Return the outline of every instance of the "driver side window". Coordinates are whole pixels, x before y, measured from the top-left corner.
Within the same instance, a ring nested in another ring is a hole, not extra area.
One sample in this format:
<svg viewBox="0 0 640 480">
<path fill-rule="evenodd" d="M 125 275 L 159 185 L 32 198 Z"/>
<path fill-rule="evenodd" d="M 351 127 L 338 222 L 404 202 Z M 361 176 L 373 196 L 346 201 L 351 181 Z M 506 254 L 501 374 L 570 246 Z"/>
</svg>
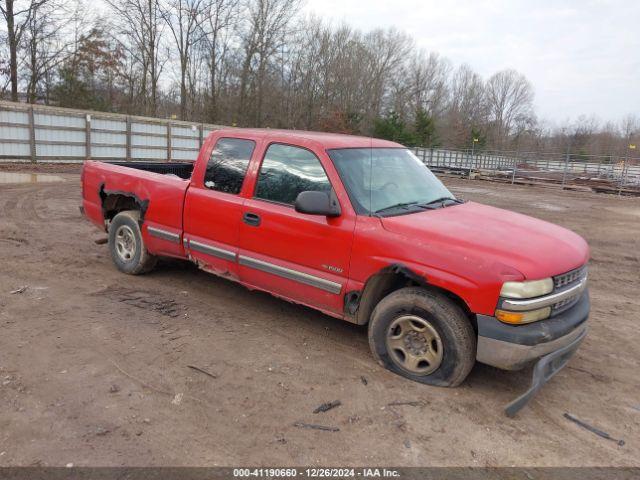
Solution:
<svg viewBox="0 0 640 480">
<path fill-rule="evenodd" d="M 281 144 L 272 144 L 268 148 L 260 169 L 256 188 L 255 197 L 261 199 L 289 205 L 293 205 L 299 193 L 306 191 L 331 191 L 331 184 L 318 158 L 310 151 L 302 148 Z"/>
</svg>

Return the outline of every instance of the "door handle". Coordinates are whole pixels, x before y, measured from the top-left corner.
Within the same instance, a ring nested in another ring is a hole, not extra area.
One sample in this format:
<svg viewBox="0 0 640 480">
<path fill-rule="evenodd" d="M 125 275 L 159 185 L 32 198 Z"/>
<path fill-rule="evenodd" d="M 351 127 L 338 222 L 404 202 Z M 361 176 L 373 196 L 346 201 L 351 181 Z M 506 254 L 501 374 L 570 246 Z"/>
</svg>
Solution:
<svg viewBox="0 0 640 480">
<path fill-rule="evenodd" d="M 251 226 L 259 226 L 261 222 L 261 220 L 260 216 L 254 213 L 248 212 L 243 214 L 243 222 Z"/>
</svg>

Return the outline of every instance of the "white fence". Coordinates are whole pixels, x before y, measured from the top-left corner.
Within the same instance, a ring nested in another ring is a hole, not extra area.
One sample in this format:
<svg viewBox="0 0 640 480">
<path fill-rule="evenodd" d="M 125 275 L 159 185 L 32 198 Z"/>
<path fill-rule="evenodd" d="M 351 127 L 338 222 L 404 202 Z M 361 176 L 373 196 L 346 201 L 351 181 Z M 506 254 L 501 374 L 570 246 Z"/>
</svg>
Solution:
<svg viewBox="0 0 640 480">
<path fill-rule="evenodd" d="M 416 148 L 415 153 L 426 164 L 431 167 L 437 167 L 466 170 L 481 170 L 497 172 L 526 173 L 535 176 L 535 172 L 546 173 L 555 173 L 570 176 L 585 176 L 610 180 L 619 185 L 629 186 L 640 185 L 640 159 L 628 158 L 610 155 L 606 156 L 580 156 L 552 153 L 530 152 L 480 152 Z"/>
<path fill-rule="evenodd" d="M 211 131 L 222 127 L 218 125 L 185 122 L 181 121 L 59 108 L 0 101 L 0 161 L 21 162 L 82 162 L 87 159 L 118 161 L 194 161 L 204 140 Z M 505 173 L 512 170 L 595 176 L 609 179 L 622 186 L 640 185 L 640 160 L 609 156 L 575 158 L 560 154 L 503 152 L 476 152 L 457 150 L 416 148 L 416 153 L 428 166 L 467 170 L 486 170 Z"/>
<path fill-rule="evenodd" d="M 29 162 L 82 162 L 87 159 L 122 161 L 148 161 L 163 162 L 175 160 L 195 160 L 204 139 L 212 131 L 221 126 L 171 120 L 57 108 L 0 101 L 0 161 Z"/>
</svg>

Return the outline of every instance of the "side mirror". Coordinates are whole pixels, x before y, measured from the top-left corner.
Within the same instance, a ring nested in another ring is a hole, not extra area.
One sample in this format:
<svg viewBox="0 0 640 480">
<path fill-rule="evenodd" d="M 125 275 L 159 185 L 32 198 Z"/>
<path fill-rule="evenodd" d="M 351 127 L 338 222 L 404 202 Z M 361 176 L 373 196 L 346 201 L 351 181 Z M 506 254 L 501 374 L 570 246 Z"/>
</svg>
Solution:
<svg viewBox="0 0 640 480">
<path fill-rule="evenodd" d="M 315 215 L 323 215 L 329 217 L 336 217 L 341 215 L 340 207 L 335 194 L 322 191 L 304 191 L 299 193 L 294 204 L 295 210 L 300 213 Z"/>
</svg>

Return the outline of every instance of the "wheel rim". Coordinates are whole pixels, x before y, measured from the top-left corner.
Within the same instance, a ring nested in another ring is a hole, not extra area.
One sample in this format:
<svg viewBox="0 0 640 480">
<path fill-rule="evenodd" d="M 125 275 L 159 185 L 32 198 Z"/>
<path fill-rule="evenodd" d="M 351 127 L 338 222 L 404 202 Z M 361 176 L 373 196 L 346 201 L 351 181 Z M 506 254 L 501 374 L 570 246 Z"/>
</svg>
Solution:
<svg viewBox="0 0 640 480">
<path fill-rule="evenodd" d="M 387 331 L 386 342 L 387 349 L 394 362 L 401 368 L 413 374 L 424 375 L 430 374 L 437 370 L 442 363 L 443 353 L 442 341 L 440 336 L 433 326 L 428 321 L 421 317 L 413 315 L 406 315 L 397 318 L 392 322 Z"/>
<path fill-rule="evenodd" d="M 122 261 L 127 262 L 131 261 L 135 255 L 137 244 L 133 230 L 128 225 L 121 225 L 117 230 L 115 234 L 115 247 L 117 255 Z"/>
</svg>

